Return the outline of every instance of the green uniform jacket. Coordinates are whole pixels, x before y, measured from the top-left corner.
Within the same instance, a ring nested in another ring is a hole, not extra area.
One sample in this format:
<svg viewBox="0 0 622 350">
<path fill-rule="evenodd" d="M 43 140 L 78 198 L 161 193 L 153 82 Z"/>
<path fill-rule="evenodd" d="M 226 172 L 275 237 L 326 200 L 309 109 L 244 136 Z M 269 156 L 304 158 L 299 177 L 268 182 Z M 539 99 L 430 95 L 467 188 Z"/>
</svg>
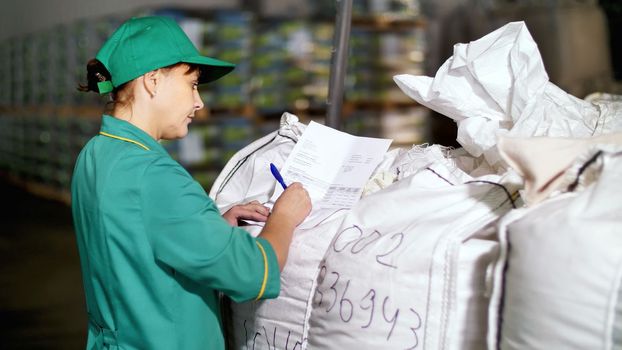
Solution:
<svg viewBox="0 0 622 350">
<path fill-rule="evenodd" d="M 146 133 L 127 122 L 103 115 L 100 134 L 89 141 L 78 157 L 72 181 L 72 208 L 85 290 L 89 323 L 87 349 L 224 349 L 224 344 L 217 291 L 221 291 L 236 301 L 277 297 L 280 287 L 278 262 L 272 247 L 266 240 L 254 238 L 242 229 L 228 225 L 203 189 L 184 168 L 171 158 L 164 148 Z"/>
</svg>

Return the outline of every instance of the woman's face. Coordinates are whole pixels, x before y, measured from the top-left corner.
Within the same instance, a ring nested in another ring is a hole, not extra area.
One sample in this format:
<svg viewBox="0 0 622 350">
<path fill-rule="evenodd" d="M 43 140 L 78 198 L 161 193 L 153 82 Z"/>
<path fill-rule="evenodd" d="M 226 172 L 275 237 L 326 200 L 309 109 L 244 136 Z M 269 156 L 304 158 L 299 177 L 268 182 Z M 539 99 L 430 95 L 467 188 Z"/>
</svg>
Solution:
<svg viewBox="0 0 622 350">
<path fill-rule="evenodd" d="M 188 74 L 188 66 L 181 64 L 169 70 L 164 70 L 163 75 L 162 84 L 157 87 L 155 103 L 157 103 L 158 109 L 157 122 L 159 133 L 159 139 L 176 139 L 185 137 L 188 132 L 188 125 L 194 117 L 196 111 L 202 109 L 204 105 L 199 94 L 197 86 L 199 74 L 198 70 Z"/>
</svg>

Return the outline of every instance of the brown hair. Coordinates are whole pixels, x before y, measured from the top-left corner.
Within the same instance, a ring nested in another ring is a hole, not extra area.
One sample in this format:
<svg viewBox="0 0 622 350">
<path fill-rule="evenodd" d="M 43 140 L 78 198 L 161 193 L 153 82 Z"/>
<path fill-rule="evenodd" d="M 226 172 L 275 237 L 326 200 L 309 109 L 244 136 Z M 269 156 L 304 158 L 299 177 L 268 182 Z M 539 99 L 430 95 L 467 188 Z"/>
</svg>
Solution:
<svg viewBox="0 0 622 350">
<path fill-rule="evenodd" d="M 87 84 L 79 84 L 78 89 L 79 91 L 86 92 L 92 91 L 98 93 L 100 93 L 98 86 L 99 82 L 111 80 L 111 75 L 105 66 L 98 59 L 92 59 L 87 62 Z M 134 97 L 124 92 L 127 87 L 133 85 L 133 80 L 114 88 L 111 93 L 111 100 L 107 105 L 106 109 L 111 110 L 115 108 L 115 106 L 120 105 L 122 106 L 130 104 Z M 166 71 L 185 64 L 188 68 L 185 74 L 191 74 L 198 71 L 201 75 L 201 68 L 197 65 L 186 63 L 176 63 L 159 69 Z"/>
<path fill-rule="evenodd" d="M 88 61 L 86 66 L 87 70 L 87 84 L 79 84 L 77 89 L 82 92 L 87 92 L 92 91 L 98 93 L 100 93 L 98 85 L 99 82 L 111 80 L 111 75 L 105 66 L 98 59 L 92 59 Z M 111 100 L 106 105 L 106 113 L 110 112 L 114 109 L 116 105 L 128 105 L 132 100 L 132 95 L 125 98 L 125 94 L 121 92 L 132 83 L 131 81 L 114 88 L 111 93 Z"/>
<path fill-rule="evenodd" d="M 87 81 L 86 85 L 80 84 L 79 83 L 78 90 L 84 92 L 93 91 L 99 93 L 98 85 L 97 84 L 102 81 L 111 81 L 111 75 L 103 64 L 99 60 L 95 59 L 92 59 L 87 62 Z"/>
</svg>

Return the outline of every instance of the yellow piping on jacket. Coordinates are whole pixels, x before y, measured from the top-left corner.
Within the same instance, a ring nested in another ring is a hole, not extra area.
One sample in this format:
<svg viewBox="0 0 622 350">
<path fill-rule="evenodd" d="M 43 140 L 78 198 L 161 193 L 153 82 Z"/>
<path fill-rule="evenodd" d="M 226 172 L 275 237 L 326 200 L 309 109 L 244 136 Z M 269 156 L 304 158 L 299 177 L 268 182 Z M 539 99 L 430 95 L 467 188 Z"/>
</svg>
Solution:
<svg viewBox="0 0 622 350">
<path fill-rule="evenodd" d="M 260 243 L 256 241 L 256 243 L 260 249 L 261 252 L 263 256 L 264 264 L 264 275 L 262 285 L 258 295 L 256 299 L 254 300 L 258 300 L 263 296 L 267 282 L 268 276 L 268 261 L 266 253 L 263 247 Z"/>
<path fill-rule="evenodd" d="M 117 139 L 135 144 L 141 147 L 146 150 L 150 150 L 148 147 L 137 141 L 130 139 L 114 135 L 101 131 L 98 133 L 104 136 L 112 138 Z"/>
</svg>

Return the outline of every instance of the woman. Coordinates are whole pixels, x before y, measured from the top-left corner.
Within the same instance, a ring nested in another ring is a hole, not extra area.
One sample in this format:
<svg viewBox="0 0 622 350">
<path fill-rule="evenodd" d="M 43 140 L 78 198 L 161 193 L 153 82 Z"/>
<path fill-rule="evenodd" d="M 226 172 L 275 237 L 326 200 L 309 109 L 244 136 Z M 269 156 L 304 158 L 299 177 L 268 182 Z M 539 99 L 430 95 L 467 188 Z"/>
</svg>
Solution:
<svg viewBox="0 0 622 350">
<path fill-rule="evenodd" d="M 299 183 L 291 184 L 274 205 L 272 212 L 257 202 L 236 206 L 221 216 L 217 208 L 198 183 L 171 157 L 157 141 L 184 137 L 196 111 L 204 107 L 196 86 L 219 78 L 234 69 L 232 64 L 200 55 L 188 38 L 173 20 L 161 17 L 133 18 L 120 26 L 105 43 L 97 55 L 87 66 L 87 84 L 81 90 L 112 94 L 112 113 L 103 116 L 100 133 L 88 142 L 77 159 L 72 182 L 72 208 L 81 262 L 89 322 L 87 349 L 224 349 L 217 293 L 222 292 L 236 301 L 276 297 L 280 287 L 279 274 L 285 263 L 294 228 L 308 215 L 311 208 L 309 196 Z M 238 219 L 265 220 L 265 227 L 257 239 L 236 226 Z"/>
</svg>

